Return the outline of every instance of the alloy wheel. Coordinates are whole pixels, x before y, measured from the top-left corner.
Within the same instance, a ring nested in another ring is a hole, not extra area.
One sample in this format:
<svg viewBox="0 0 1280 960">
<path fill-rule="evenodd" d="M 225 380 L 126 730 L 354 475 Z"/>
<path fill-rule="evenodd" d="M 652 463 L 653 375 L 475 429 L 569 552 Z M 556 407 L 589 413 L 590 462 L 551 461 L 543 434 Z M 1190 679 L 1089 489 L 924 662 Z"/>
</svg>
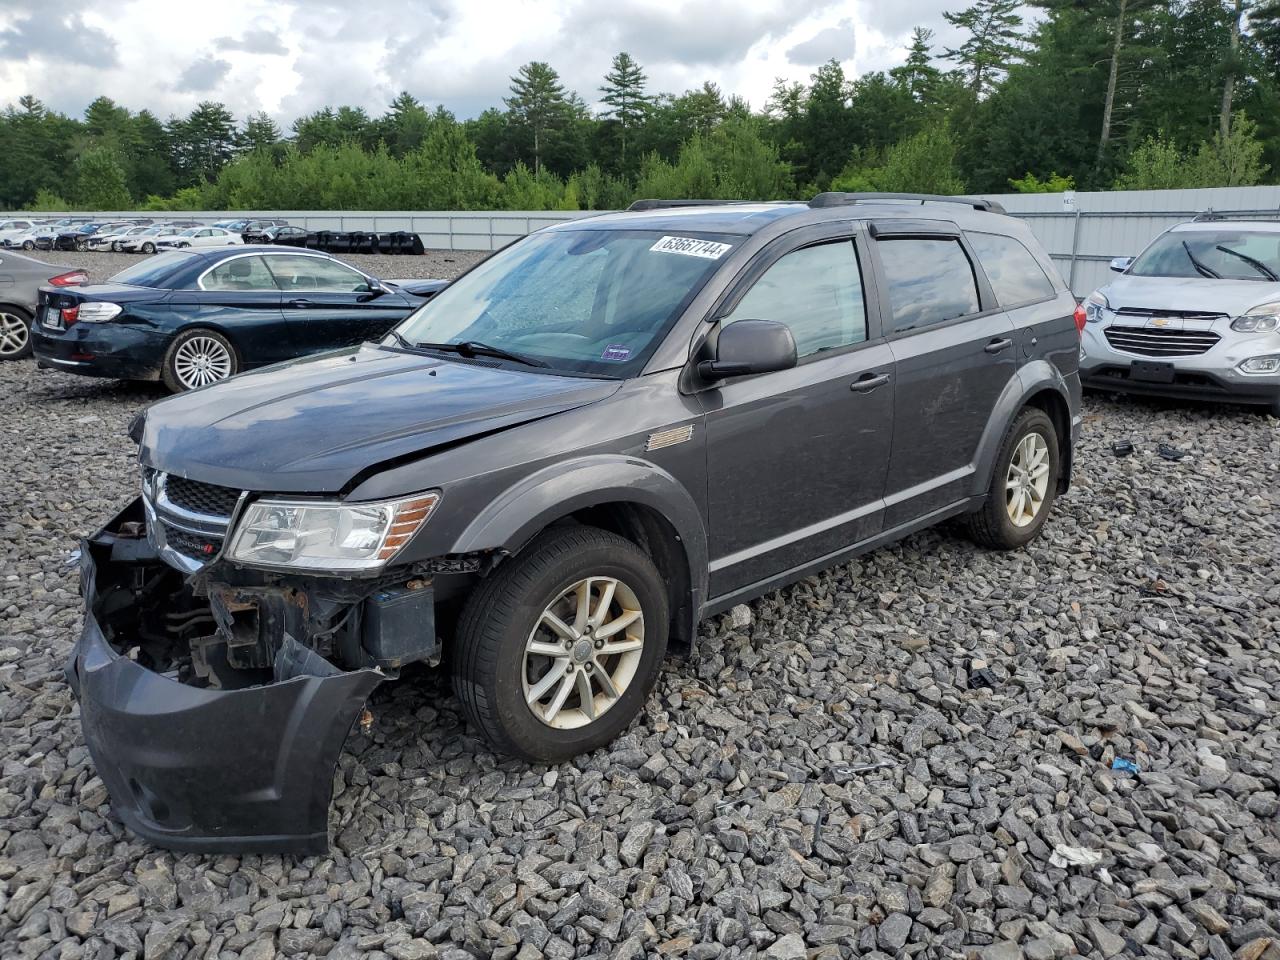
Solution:
<svg viewBox="0 0 1280 960">
<path fill-rule="evenodd" d="M 29 329 L 24 319 L 12 313 L 6 312 L 0 312 L 0 357 L 8 357 L 15 356 L 24 351 L 29 339 Z"/>
<path fill-rule="evenodd" d="M 212 337 L 196 336 L 182 342 L 178 347 L 173 358 L 174 371 L 179 382 L 187 389 L 195 389 L 227 378 L 232 374 L 233 360 L 225 345 Z"/>
<path fill-rule="evenodd" d="M 634 680 L 644 648 L 644 617 L 636 592 L 616 577 L 599 576 L 582 579 L 562 591 L 544 610 L 526 642 L 522 678 L 525 700 L 531 712 L 543 723 L 556 729 L 573 729 L 592 723 L 615 705 Z"/>
<path fill-rule="evenodd" d="M 1006 479 L 1006 508 L 1011 522 L 1017 527 L 1026 527 L 1034 521 L 1043 506 L 1049 483 L 1049 447 L 1044 437 L 1038 432 L 1032 431 L 1019 441 L 1011 457 Z"/>
</svg>

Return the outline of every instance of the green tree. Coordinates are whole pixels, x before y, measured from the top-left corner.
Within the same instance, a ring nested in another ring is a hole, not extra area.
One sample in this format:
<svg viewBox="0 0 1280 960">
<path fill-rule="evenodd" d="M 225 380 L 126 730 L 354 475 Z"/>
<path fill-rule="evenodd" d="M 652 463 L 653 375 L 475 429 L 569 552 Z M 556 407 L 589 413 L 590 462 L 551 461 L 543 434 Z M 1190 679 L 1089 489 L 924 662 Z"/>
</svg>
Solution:
<svg viewBox="0 0 1280 960">
<path fill-rule="evenodd" d="M 651 100 L 645 89 L 647 78 L 639 64 L 627 52 L 620 52 L 613 58 L 610 71 L 605 76 L 605 84 L 601 89 L 601 100 L 609 109 L 602 114 L 618 126 L 620 146 L 620 168 L 627 169 L 627 135 L 644 122 Z"/>
<path fill-rule="evenodd" d="M 511 80 L 511 96 L 504 99 L 513 123 L 527 131 L 532 141 L 533 172 L 535 176 L 542 168 L 543 150 L 550 133 L 564 127 L 570 117 L 570 109 L 564 88 L 556 71 L 545 62 L 533 61 L 522 66 Z"/>
<path fill-rule="evenodd" d="M 902 66 L 892 68 L 889 72 L 889 76 L 906 90 L 917 103 L 930 104 L 934 102 L 942 79 L 942 72 L 932 64 L 931 44 L 934 36 L 933 30 L 918 26 L 913 31 L 906 59 Z"/>
<path fill-rule="evenodd" d="M 1075 190 L 1075 179 L 1070 176 L 1061 176 L 1055 172 L 1051 172 L 1045 179 L 1041 180 L 1033 172 L 1028 172 L 1021 178 L 1016 179 L 1010 178 L 1009 184 L 1017 193 L 1056 193 Z"/>
<path fill-rule="evenodd" d="M 1022 17 L 1016 12 L 1022 4 L 1017 0 L 978 0 L 974 5 L 959 12 L 944 12 L 943 16 L 950 24 L 967 32 L 969 37 L 958 47 L 946 49 L 944 57 L 958 62 L 967 74 L 971 91 L 978 97 L 985 96 L 1008 68 L 1018 57 L 1021 51 L 1021 35 Z"/>
<path fill-rule="evenodd" d="M 108 146 L 95 146 L 84 151 L 76 160 L 73 167 L 73 200 L 78 207 L 85 210 L 127 210 L 133 205 L 133 199 L 129 193 L 125 172 L 117 154 Z"/>
<path fill-rule="evenodd" d="M 273 119 L 264 112 L 258 112 L 248 117 L 242 131 L 236 136 L 236 147 L 241 152 L 249 152 L 263 150 L 270 150 L 282 140 L 280 129 Z"/>
<path fill-rule="evenodd" d="M 186 118 L 170 120 L 168 127 L 169 139 L 180 180 L 188 184 L 212 181 L 223 166 L 231 159 L 235 152 L 236 132 L 233 116 L 222 103 L 207 101 L 200 103 Z"/>
<path fill-rule="evenodd" d="M 884 152 L 883 161 L 874 166 L 867 165 L 868 155 L 856 152 L 850 163 L 832 184 L 832 189 L 853 191 L 869 189 L 890 192 L 914 192 L 947 195 L 964 193 L 965 185 L 956 163 L 957 147 L 946 124 L 935 124 L 890 147 Z"/>
</svg>

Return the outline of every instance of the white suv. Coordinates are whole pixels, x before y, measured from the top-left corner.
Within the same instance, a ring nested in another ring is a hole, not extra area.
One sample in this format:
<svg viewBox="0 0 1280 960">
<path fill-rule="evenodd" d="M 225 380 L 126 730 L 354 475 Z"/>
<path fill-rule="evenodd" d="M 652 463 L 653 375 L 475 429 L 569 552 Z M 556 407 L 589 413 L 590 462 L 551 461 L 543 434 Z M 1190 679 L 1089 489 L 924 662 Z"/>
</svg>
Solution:
<svg viewBox="0 0 1280 960">
<path fill-rule="evenodd" d="M 1085 386 L 1126 392 L 1225 400 L 1266 405 L 1274 416 L 1280 416 L 1280 222 L 1199 220 L 1175 226 L 1158 237 L 1136 258 L 1117 258 L 1110 267 L 1122 275 L 1089 296 L 1084 303 L 1087 321 L 1081 344 L 1080 373 Z"/>
</svg>

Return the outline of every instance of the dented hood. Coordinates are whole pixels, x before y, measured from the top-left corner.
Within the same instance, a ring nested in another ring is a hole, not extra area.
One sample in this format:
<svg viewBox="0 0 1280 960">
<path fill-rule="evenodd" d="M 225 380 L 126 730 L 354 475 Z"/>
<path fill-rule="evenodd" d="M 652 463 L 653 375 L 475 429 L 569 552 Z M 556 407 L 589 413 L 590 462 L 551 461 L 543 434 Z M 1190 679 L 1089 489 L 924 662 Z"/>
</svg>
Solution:
<svg viewBox="0 0 1280 960">
<path fill-rule="evenodd" d="M 147 410 L 140 440 L 140 462 L 161 471 L 239 489 L 303 494 L 339 492 L 358 474 L 380 464 L 423 454 L 430 450 L 574 408 L 607 397 L 618 389 L 619 381 L 577 378 L 464 362 L 368 345 L 250 372 L 223 383 L 163 400 Z"/>
</svg>

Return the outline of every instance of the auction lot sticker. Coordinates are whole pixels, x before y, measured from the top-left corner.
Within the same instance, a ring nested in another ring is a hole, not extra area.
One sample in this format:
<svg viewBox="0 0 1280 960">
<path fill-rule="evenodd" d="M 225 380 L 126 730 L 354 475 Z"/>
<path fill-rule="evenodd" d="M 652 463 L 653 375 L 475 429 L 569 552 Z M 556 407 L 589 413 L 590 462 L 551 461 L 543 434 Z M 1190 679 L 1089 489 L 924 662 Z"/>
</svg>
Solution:
<svg viewBox="0 0 1280 960">
<path fill-rule="evenodd" d="M 649 251 L 679 254 L 714 260 L 718 259 L 732 248 L 730 244 L 692 238 L 669 236 L 664 236 L 651 247 Z"/>
</svg>

